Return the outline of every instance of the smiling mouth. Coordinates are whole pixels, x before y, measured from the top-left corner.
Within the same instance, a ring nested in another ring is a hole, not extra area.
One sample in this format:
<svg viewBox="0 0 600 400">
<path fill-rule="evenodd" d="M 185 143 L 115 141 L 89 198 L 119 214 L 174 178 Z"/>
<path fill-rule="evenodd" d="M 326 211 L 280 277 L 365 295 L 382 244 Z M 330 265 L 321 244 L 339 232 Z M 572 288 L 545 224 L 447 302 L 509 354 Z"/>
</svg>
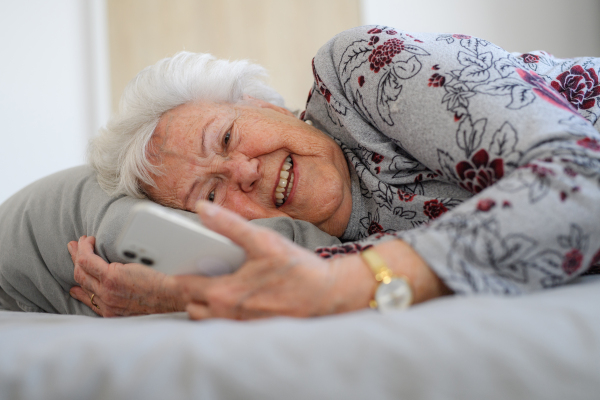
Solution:
<svg viewBox="0 0 600 400">
<path fill-rule="evenodd" d="M 281 207 L 287 200 L 290 194 L 293 187 L 294 180 L 293 165 L 293 161 L 289 155 L 284 162 L 281 168 L 280 173 L 278 184 L 275 190 L 275 195 L 276 207 Z"/>
</svg>

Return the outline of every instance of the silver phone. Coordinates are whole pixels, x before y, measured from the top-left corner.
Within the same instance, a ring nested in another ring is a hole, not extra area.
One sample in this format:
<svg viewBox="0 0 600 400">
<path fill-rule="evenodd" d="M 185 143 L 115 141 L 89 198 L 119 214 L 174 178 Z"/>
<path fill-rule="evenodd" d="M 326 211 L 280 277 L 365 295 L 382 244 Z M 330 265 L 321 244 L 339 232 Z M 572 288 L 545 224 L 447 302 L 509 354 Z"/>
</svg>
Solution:
<svg viewBox="0 0 600 400">
<path fill-rule="evenodd" d="M 117 241 L 117 249 L 120 255 L 128 262 L 144 264 L 156 270 L 170 275 L 189 274 L 200 274 L 210 276 L 232 273 L 244 263 L 246 256 L 244 250 L 229 239 L 173 211 L 152 203 L 140 203 L 134 207 L 130 216 Z"/>
</svg>

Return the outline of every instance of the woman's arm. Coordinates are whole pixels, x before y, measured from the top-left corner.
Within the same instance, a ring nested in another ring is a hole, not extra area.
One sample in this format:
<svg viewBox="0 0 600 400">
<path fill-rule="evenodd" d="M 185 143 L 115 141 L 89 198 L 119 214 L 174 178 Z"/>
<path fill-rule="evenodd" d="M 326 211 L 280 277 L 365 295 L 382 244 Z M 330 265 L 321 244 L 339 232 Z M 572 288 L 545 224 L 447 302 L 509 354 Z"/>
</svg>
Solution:
<svg viewBox="0 0 600 400">
<path fill-rule="evenodd" d="M 346 312 L 366 308 L 373 296 L 377 283 L 371 271 L 359 255 L 350 255 L 326 260 L 284 238 L 272 230 L 252 225 L 236 214 L 209 203 L 203 203 L 198 209 L 202 222 L 209 228 L 228 237 L 247 251 L 247 261 L 236 273 L 217 277 L 185 276 L 168 276 L 138 264 L 109 264 L 93 253 L 94 238 L 82 237 L 79 241 L 68 243 L 75 267 L 75 279 L 82 286 L 71 289 L 72 296 L 83 302 L 100 315 L 105 317 L 181 311 L 186 307 L 192 319 L 214 318 L 249 319 L 280 315 L 306 317 Z M 415 304 L 449 293 L 448 289 L 415 252 L 401 240 L 396 240 L 374 246 L 395 274 L 407 276 L 413 290 Z"/>
<path fill-rule="evenodd" d="M 349 239 L 358 240 L 372 234 L 392 234 L 406 241 L 456 293 L 517 294 L 565 283 L 579 275 L 600 258 L 600 136 L 590 123 L 598 119 L 600 94 L 597 76 L 600 59 L 588 58 L 557 63 L 548 57 L 540 57 L 539 76 L 523 57 L 516 57 L 487 41 L 466 35 L 410 33 L 382 26 L 354 28 L 337 36 L 321 49 L 314 60 L 315 83 L 305 117 L 340 141 L 348 158 L 361 180 L 359 203 L 364 207 L 353 210 L 354 224 Z M 361 244 L 378 242 L 373 236 Z M 580 94 L 581 102 L 573 103 Z"/>
<path fill-rule="evenodd" d="M 234 274 L 215 278 L 195 277 L 182 283 L 185 291 L 190 295 L 192 302 L 187 308 L 191 318 L 196 319 L 219 317 L 238 319 L 247 319 L 281 315 L 304 317 L 333 314 L 366 308 L 373 296 L 377 283 L 369 268 L 358 254 L 325 260 L 297 246 L 273 232 L 250 225 L 241 216 L 204 201 L 197 210 L 203 224 L 211 229 L 228 237 L 247 251 L 248 260 L 240 270 Z M 394 240 L 374 247 L 397 275 L 406 275 L 414 291 L 414 302 L 418 303 L 449 293 L 448 289 L 411 248 L 400 240 Z"/>
</svg>

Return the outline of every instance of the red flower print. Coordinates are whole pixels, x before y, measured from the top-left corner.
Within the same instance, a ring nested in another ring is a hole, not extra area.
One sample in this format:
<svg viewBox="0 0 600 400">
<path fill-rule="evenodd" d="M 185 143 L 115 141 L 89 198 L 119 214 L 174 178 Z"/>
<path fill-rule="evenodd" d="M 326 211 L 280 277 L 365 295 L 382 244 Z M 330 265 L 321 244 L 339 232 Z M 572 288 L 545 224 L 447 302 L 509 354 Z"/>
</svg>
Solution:
<svg viewBox="0 0 600 400">
<path fill-rule="evenodd" d="M 534 87 L 533 92 L 544 100 L 573 113 L 580 116 L 573 108 L 570 103 L 565 100 L 565 98 L 557 94 L 556 91 L 552 90 L 541 77 L 532 71 L 528 72 L 521 69 L 516 69 L 517 72 L 522 79 Z"/>
<path fill-rule="evenodd" d="M 384 158 L 385 157 L 381 155 L 375 152 L 374 152 L 371 158 L 371 160 L 377 164 L 381 163 L 383 160 Z"/>
<path fill-rule="evenodd" d="M 428 87 L 440 87 L 444 85 L 445 83 L 445 78 L 444 76 L 437 73 L 434 73 L 429 79 Z"/>
<path fill-rule="evenodd" d="M 377 34 L 382 32 L 382 30 L 377 28 L 373 28 L 371 29 L 366 33 L 373 34 Z"/>
<path fill-rule="evenodd" d="M 562 267 L 563 271 L 569 275 L 573 274 L 575 272 L 580 268 L 583 258 L 583 256 L 579 249 L 571 249 L 565 256 L 563 260 Z"/>
<path fill-rule="evenodd" d="M 377 174 L 379 174 L 381 170 L 381 169 L 379 166 L 375 168 L 376 175 Z"/>
<path fill-rule="evenodd" d="M 490 198 L 485 198 L 487 199 L 480 199 L 477 205 L 477 210 L 481 211 L 486 212 L 493 208 L 496 204 L 494 200 Z"/>
<path fill-rule="evenodd" d="M 386 33 L 389 35 L 395 35 L 398 33 L 394 30 L 386 30 Z"/>
<path fill-rule="evenodd" d="M 423 176 L 424 175 L 421 174 L 417 175 L 414 179 L 414 183 L 417 183 L 422 181 L 423 177 Z"/>
<path fill-rule="evenodd" d="M 471 161 L 462 161 L 457 164 L 455 168 L 461 181 L 459 185 L 472 193 L 478 193 L 487 187 L 491 185 L 503 177 L 504 169 L 503 161 L 500 157 L 489 162 L 489 155 L 485 149 L 481 149 L 471 157 Z"/>
<path fill-rule="evenodd" d="M 439 64 L 437 64 L 431 67 L 433 68 L 430 69 L 434 70 L 438 70 L 440 69 Z"/>
<path fill-rule="evenodd" d="M 504 200 L 502 204 L 503 209 L 504 208 L 508 208 L 512 207 L 512 205 L 510 201 Z"/>
<path fill-rule="evenodd" d="M 568 196 L 566 192 L 562 191 L 561 190 L 560 197 L 561 201 L 563 201 L 564 202 L 567 198 Z"/>
<path fill-rule="evenodd" d="M 320 91 L 326 99 L 329 104 L 331 96 L 331 95 L 330 91 L 326 88 L 324 84 L 323 83 L 320 87 Z"/>
<path fill-rule="evenodd" d="M 590 266 L 597 265 L 595 264 L 600 264 L 600 248 L 595 254 L 592 259 L 590 263 Z"/>
<path fill-rule="evenodd" d="M 565 167 L 564 169 L 564 173 L 568 176 L 572 177 L 576 177 L 578 175 L 576 171 L 569 167 Z"/>
<path fill-rule="evenodd" d="M 539 61 L 539 56 L 527 53 L 525 53 L 520 56 L 526 64 L 527 63 L 538 63 Z"/>
<path fill-rule="evenodd" d="M 404 42 L 396 38 L 393 38 L 388 40 L 382 45 L 377 46 L 371 53 L 368 58 L 370 65 L 370 69 L 376 73 L 384 66 L 391 63 L 393 57 L 401 52 L 404 48 Z"/>
<path fill-rule="evenodd" d="M 360 87 L 362 87 L 364 85 L 365 81 L 365 77 L 361 75 L 361 76 L 358 77 L 358 82 Z"/>
<path fill-rule="evenodd" d="M 578 141 L 577 140 L 577 144 L 581 146 L 597 152 L 600 151 L 600 144 L 596 139 L 590 138 L 585 138 Z"/>
<path fill-rule="evenodd" d="M 408 202 L 412 202 L 416 194 L 412 193 L 408 193 L 403 191 L 399 189 L 398 192 L 398 196 L 400 201 Z"/>
<path fill-rule="evenodd" d="M 471 36 L 462 34 L 453 34 L 452 36 L 457 39 L 471 39 Z"/>
<path fill-rule="evenodd" d="M 368 229 L 368 234 L 370 235 L 383 232 L 383 227 L 377 222 L 373 220 L 370 225 Z"/>
<path fill-rule="evenodd" d="M 379 40 L 380 40 L 378 36 L 375 35 L 370 37 L 370 42 L 369 40 L 368 45 L 372 46 L 379 42 Z"/>
<path fill-rule="evenodd" d="M 436 199 L 425 201 L 423 210 L 425 215 L 432 219 L 432 220 L 437 218 L 443 214 L 448 211 L 444 204 L 440 202 Z"/>
<path fill-rule="evenodd" d="M 519 168 L 526 168 L 531 169 L 532 173 L 536 174 L 539 178 L 543 178 L 547 176 L 548 175 L 554 176 L 555 172 L 552 170 L 532 163 L 528 163 Z"/>
<path fill-rule="evenodd" d="M 596 97 L 600 96 L 600 85 L 598 85 L 598 76 L 592 67 L 586 70 L 579 65 L 575 65 L 568 71 L 566 71 L 557 76 L 556 80 L 552 81 L 551 86 L 560 93 L 577 109 L 588 109 L 592 107 L 596 104 Z"/>
<path fill-rule="evenodd" d="M 366 245 L 362 245 L 357 243 L 349 243 L 339 247 L 325 247 L 317 248 L 315 252 L 319 257 L 324 258 L 330 258 L 337 255 L 352 254 L 356 254 L 373 246 L 370 244 Z"/>
</svg>

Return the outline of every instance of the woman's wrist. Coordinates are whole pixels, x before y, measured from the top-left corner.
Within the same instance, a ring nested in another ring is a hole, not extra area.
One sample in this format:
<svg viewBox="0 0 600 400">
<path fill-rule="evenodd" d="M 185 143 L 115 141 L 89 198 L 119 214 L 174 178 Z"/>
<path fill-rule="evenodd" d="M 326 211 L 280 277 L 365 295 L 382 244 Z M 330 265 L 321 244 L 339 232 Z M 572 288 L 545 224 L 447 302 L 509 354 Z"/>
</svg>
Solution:
<svg viewBox="0 0 600 400">
<path fill-rule="evenodd" d="M 377 283 L 368 267 L 361 258 L 359 254 L 333 258 L 330 262 L 330 267 L 336 279 L 332 289 L 330 299 L 333 308 L 330 313 L 338 313 L 352 311 L 362 309 L 368 306 L 371 299 L 377 286 Z"/>
<path fill-rule="evenodd" d="M 383 259 L 395 275 L 406 276 L 413 291 L 413 303 L 417 303 L 453 293 L 416 252 L 405 241 L 393 240 L 372 247 Z M 370 268 L 359 254 L 334 258 L 329 262 L 336 279 L 331 292 L 331 302 L 335 312 L 343 312 L 366 308 L 372 300 L 378 284 Z"/>
<path fill-rule="evenodd" d="M 413 303 L 418 303 L 445 295 L 451 294 L 452 292 L 427 264 L 417 252 L 408 244 L 400 239 L 393 240 L 374 246 L 374 248 L 387 264 L 387 265 L 395 274 L 405 276 L 410 284 L 413 291 Z"/>
<path fill-rule="evenodd" d="M 187 305 L 191 300 L 188 288 L 184 283 L 188 277 L 186 276 L 166 276 L 163 285 L 165 298 L 168 299 L 165 304 L 172 312 L 185 311 Z"/>
</svg>

